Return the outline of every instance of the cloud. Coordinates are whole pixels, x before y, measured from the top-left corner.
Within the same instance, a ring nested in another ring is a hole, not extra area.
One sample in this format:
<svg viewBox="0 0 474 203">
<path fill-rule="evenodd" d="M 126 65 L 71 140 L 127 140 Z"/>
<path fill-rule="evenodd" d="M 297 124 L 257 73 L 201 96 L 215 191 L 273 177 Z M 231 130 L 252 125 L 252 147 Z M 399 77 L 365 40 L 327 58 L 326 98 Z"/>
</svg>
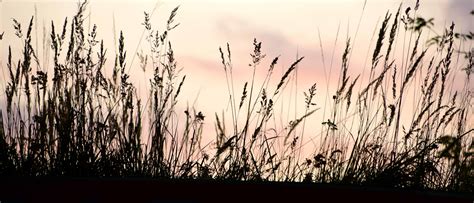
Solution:
<svg viewBox="0 0 474 203">
<path fill-rule="evenodd" d="M 296 44 L 291 42 L 289 38 L 284 35 L 281 31 L 277 30 L 271 30 L 261 25 L 260 26 L 252 22 L 245 21 L 244 19 L 233 16 L 223 16 L 216 21 L 216 31 L 222 38 L 235 40 L 239 43 L 246 41 L 250 45 L 252 39 L 256 38 L 264 44 L 264 48 L 268 54 L 273 55 L 278 55 L 287 50 L 291 50 L 295 51 L 297 46 Z"/>
<path fill-rule="evenodd" d="M 474 26 L 473 21 L 474 15 L 473 17 L 470 13 L 473 9 L 474 11 L 474 1 L 470 0 L 452 0 L 451 2 L 450 0 L 446 9 L 446 20 L 453 21 L 457 24 L 456 27 L 459 28 L 464 31 L 474 31 Z"/>
<path fill-rule="evenodd" d="M 300 64 L 301 69 L 303 69 L 302 79 L 308 81 L 314 81 L 315 79 L 321 82 L 324 77 L 324 72 L 322 68 L 322 64 L 321 51 L 316 41 L 304 41 L 295 37 L 288 36 L 280 30 L 271 29 L 262 25 L 258 25 L 257 22 L 246 21 L 245 19 L 227 15 L 216 20 L 215 29 L 219 36 L 224 39 L 230 40 L 231 48 L 244 46 L 246 51 L 251 51 L 253 38 L 256 38 L 257 40 L 262 42 L 262 50 L 267 56 L 267 61 L 281 55 L 278 66 L 282 65 L 286 68 L 296 60 L 297 54 L 299 57 L 304 56 L 306 57 Z M 243 60 L 250 61 L 248 53 L 246 53 Z M 282 29 L 284 29 L 284 25 L 282 25 Z"/>
</svg>

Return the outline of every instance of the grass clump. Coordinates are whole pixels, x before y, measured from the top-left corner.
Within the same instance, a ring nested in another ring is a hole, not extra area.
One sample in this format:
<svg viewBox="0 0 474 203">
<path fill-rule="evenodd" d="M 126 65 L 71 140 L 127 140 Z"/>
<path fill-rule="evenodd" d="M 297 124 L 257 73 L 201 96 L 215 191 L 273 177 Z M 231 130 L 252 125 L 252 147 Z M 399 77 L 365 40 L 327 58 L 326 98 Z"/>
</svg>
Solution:
<svg viewBox="0 0 474 203">
<path fill-rule="evenodd" d="M 172 10 L 163 33 L 158 31 L 150 24 L 150 16 L 147 12 L 143 23 L 149 48 L 149 53 L 138 53 L 141 68 L 154 67 L 149 80 L 147 100 L 143 102 L 135 85 L 130 79 L 124 32 L 120 33 L 111 77 L 106 74 L 108 56 L 103 40 L 96 40 L 97 30 L 95 24 L 89 34 L 84 31 L 84 14 L 88 1 L 79 4 L 77 12 L 70 21 L 66 18 L 59 30 L 51 21 L 50 45 L 53 55 L 53 67 L 43 67 L 31 43 L 34 17 L 30 20 L 25 33 L 20 22 L 13 20 L 16 35 L 22 42 L 22 54 L 16 57 L 9 46 L 6 66 L 9 74 L 5 92 L 6 105 L 0 111 L 0 177 L 20 176 L 141 177 L 274 181 L 333 183 L 470 192 L 474 191 L 473 168 L 472 86 L 470 82 L 474 58 L 473 49 L 463 50 L 462 43 L 472 43 L 472 34 L 456 33 L 454 23 L 447 28 L 442 35 L 437 35 L 424 43 L 425 31 L 433 26 L 433 21 L 417 16 L 418 1 L 413 11 L 408 6 L 403 13 L 401 4 L 395 15 L 387 12 L 381 24 L 370 59 L 368 81 L 363 73 L 354 77 L 349 74 L 351 52 L 355 50 L 348 37 L 343 51 L 338 85 L 330 103 L 324 107 L 330 111 L 321 124 L 309 119 L 313 114 L 318 113 L 315 102 L 317 87 L 315 82 L 304 94 L 303 112 L 282 127 L 275 124 L 283 115 L 275 110 L 276 103 L 283 103 L 282 94 L 296 77 L 298 66 L 305 57 L 298 57 L 283 73 L 276 84 L 270 83 L 280 56 L 275 56 L 268 65 L 261 41 L 254 39 L 250 67 L 253 74 L 238 92 L 235 87 L 231 49 L 229 44 L 218 50 L 226 79 L 230 115 L 215 113 L 216 137 L 211 147 L 201 145 L 205 115 L 191 107 L 181 112 L 177 106 L 181 89 L 185 87 L 186 76 L 181 75 L 168 35 L 180 24 L 174 22 L 178 7 Z M 311 154 L 303 154 L 304 137 L 312 134 L 304 129 L 306 125 L 320 126 L 322 133 Z M 462 71 L 465 83 L 461 90 L 452 92 L 452 84 Z M 259 84 L 256 75 L 262 66 L 268 66 L 264 79 Z M 401 60 L 396 53 L 397 42 L 402 44 Z M 409 104 L 413 105 L 413 112 L 403 107 Z"/>
</svg>

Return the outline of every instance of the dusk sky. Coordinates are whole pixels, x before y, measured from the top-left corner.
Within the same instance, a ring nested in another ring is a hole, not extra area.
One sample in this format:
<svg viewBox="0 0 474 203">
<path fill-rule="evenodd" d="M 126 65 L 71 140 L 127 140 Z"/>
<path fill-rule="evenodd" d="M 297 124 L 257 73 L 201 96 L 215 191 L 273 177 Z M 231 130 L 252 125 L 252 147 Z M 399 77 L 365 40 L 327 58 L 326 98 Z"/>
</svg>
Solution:
<svg viewBox="0 0 474 203">
<path fill-rule="evenodd" d="M 118 38 L 118 33 L 123 30 L 125 38 L 125 46 L 128 52 L 127 64 L 131 67 L 130 73 L 133 81 L 140 91 L 146 92 L 146 87 L 152 71 L 150 67 L 144 73 L 140 68 L 138 59 L 134 53 L 147 50 L 142 39 L 144 12 L 152 13 L 152 25 L 160 31 L 164 29 L 164 25 L 172 9 L 179 6 L 176 22 L 181 24 L 171 33 L 171 40 L 178 62 L 178 66 L 183 68 L 181 74 L 187 75 L 180 101 L 183 107 L 188 101 L 191 106 L 197 97 L 195 107 L 206 115 L 207 130 L 213 133 L 215 112 L 220 113 L 227 108 L 228 99 L 224 73 L 218 49 L 229 43 L 231 48 L 236 91 L 240 94 L 243 84 L 251 79 L 251 68 L 247 67 L 251 61 L 250 54 L 253 50 L 252 42 L 254 38 L 262 42 L 262 50 L 267 56 L 258 69 L 257 85 L 262 82 L 269 65 L 274 57 L 281 56 L 272 83 L 278 82 L 282 70 L 286 70 L 297 56 L 306 56 L 298 68 L 297 101 L 300 114 L 304 109 L 303 94 L 313 83 L 317 83 L 316 107 L 321 108 L 312 119 L 319 124 L 322 118 L 325 100 L 334 93 L 343 50 L 347 38 L 351 39 L 352 52 L 349 70 L 351 75 L 361 74 L 373 47 L 380 24 L 386 12 L 396 13 L 398 6 L 403 2 L 402 11 L 408 6 L 413 7 L 416 0 L 329 0 L 246 0 L 162 1 L 140 0 L 131 1 L 92 0 L 87 10 L 88 16 L 87 23 L 98 24 L 98 39 L 103 39 L 108 50 L 110 67 L 105 70 L 110 75 L 113 65 L 114 49 L 114 37 Z M 77 1 L 55 0 L 34 1 L 30 0 L 0 0 L 0 33 L 5 33 L 1 42 L 0 69 L 0 81 L 4 81 L 8 73 L 5 67 L 8 48 L 11 44 L 16 57 L 21 53 L 21 47 L 14 46 L 20 42 L 13 32 L 12 17 L 22 23 L 22 28 L 26 29 L 30 16 L 37 14 L 35 30 L 38 34 L 33 43 L 38 50 L 43 50 L 43 28 L 49 34 L 51 19 L 59 28 L 65 17 L 71 18 L 77 8 Z M 474 8 L 474 0 L 422 0 L 418 15 L 427 18 L 434 18 L 434 26 L 431 35 L 442 34 L 444 28 L 455 22 L 457 32 L 474 31 L 473 16 L 469 14 Z M 0 82 L 0 97 L 4 100 L 5 83 Z M 38 51 L 38 58 L 48 57 L 46 52 Z M 294 91 L 287 89 L 285 95 L 295 95 Z M 294 106 L 295 99 L 284 105 Z M 396 49 L 400 52 L 402 41 Z M 462 45 L 471 48 L 472 44 Z M 332 75 L 328 74 L 331 67 Z M 5 101 L 0 101 L 3 106 Z"/>
</svg>

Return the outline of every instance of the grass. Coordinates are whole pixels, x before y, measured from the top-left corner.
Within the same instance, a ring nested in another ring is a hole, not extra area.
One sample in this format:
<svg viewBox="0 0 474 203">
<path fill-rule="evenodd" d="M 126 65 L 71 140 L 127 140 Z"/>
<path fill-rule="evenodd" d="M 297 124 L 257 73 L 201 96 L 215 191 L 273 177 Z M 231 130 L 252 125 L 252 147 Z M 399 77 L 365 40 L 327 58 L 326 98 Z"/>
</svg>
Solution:
<svg viewBox="0 0 474 203">
<path fill-rule="evenodd" d="M 441 34 L 424 43 L 425 30 L 430 30 L 433 22 L 417 15 L 418 1 L 413 10 L 399 8 L 395 14 L 387 12 L 379 28 L 375 45 L 370 55 L 369 75 L 349 76 L 350 57 L 354 49 L 351 39 L 346 40 L 337 90 L 324 108 L 329 112 L 320 125 L 307 118 L 320 112 L 313 100 L 318 96 L 316 82 L 305 93 L 304 112 L 282 127 L 275 124 L 285 113 L 276 111 L 275 106 L 283 101 L 283 92 L 294 85 L 290 80 L 296 80 L 298 65 L 305 57 L 298 57 L 283 73 L 276 84 L 271 83 L 279 56 L 272 59 L 269 65 L 264 64 L 266 55 L 262 51 L 262 42 L 254 39 L 250 67 L 254 75 L 238 91 L 234 81 L 231 46 L 218 48 L 228 91 L 222 96 L 229 99 L 230 110 L 221 115 L 215 114 L 216 137 L 212 145 L 202 146 L 204 119 L 211 119 L 191 106 L 181 113 L 177 107 L 186 76 L 180 74 L 169 37 L 178 25 L 174 20 L 178 12 L 178 7 L 171 11 L 166 28 L 160 33 L 150 24 L 150 15 L 145 13 L 143 24 L 150 49 L 148 53 L 138 53 L 142 69 L 150 62 L 154 69 L 149 81 L 147 101 L 142 101 L 127 70 L 126 33 L 120 32 L 114 67 L 105 67 L 109 56 L 102 40 L 96 39 L 96 25 L 89 34 L 84 29 L 84 14 L 88 6 L 86 1 L 79 4 L 77 12 L 72 19 L 66 19 L 60 27 L 52 21 L 50 35 L 53 67 L 42 67 L 32 43 L 34 16 L 24 31 L 20 22 L 13 20 L 16 35 L 22 42 L 22 54 L 15 57 L 9 46 L 6 68 L 9 74 L 5 91 L 6 103 L 0 110 L 0 177 L 72 176 L 77 177 L 138 177 L 184 179 L 217 179 L 243 181 L 277 181 L 331 183 L 466 192 L 474 192 L 473 122 L 471 74 L 473 70 L 472 34 L 456 33 L 454 23 Z M 306 125 L 321 126 L 321 140 L 314 148 L 314 154 L 302 154 Z M 256 80 L 257 68 L 269 67 L 262 83 Z M 465 80 L 462 90 L 453 92 L 452 87 L 454 81 Z M 395 46 L 403 48 L 402 58 L 396 58 Z M 108 76 L 103 69 L 112 68 L 112 75 Z M 413 110 L 405 108 L 412 100 Z M 365 82 L 360 77 L 369 77 Z"/>
</svg>

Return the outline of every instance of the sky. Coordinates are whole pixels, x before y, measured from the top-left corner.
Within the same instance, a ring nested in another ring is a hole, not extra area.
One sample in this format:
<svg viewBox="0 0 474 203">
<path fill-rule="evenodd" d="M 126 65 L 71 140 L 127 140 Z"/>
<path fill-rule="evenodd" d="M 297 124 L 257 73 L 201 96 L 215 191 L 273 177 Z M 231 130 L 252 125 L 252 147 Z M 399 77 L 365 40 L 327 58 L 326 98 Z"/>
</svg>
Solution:
<svg viewBox="0 0 474 203">
<path fill-rule="evenodd" d="M 240 92 L 244 82 L 250 80 L 251 70 L 248 65 L 251 61 L 250 54 L 253 50 L 252 42 L 254 38 L 262 42 L 262 51 L 267 55 L 257 72 L 257 81 L 263 81 L 264 73 L 273 58 L 279 55 L 281 60 L 277 66 L 275 76 L 280 75 L 299 56 L 306 56 L 298 68 L 298 79 L 295 90 L 285 92 L 286 98 L 297 98 L 287 102 L 288 106 L 303 103 L 303 91 L 307 90 L 313 83 L 317 83 L 317 107 L 323 109 L 325 103 L 337 85 L 336 73 L 339 68 L 346 39 L 351 38 L 353 50 L 350 62 L 350 74 L 359 74 L 366 65 L 368 50 L 373 49 L 374 35 L 387 11 L 394 13 L 400 4 L 413 7 L 415 0 L 277 0 L 171 0 L 167 1 L 137 0 L 130 1 L 92 0 L 88 8 L 87 23 L 98 24 L 98 39 L 103 39 L 110 54 L 114 52 L 114 41 L 118 32 L 124 31 L 126 48 L 129 54 L 127 62 L 131 67 L 131 80 L 136 82 L 140 92 L 146 92 L 146 85 L 151 72 L 144 72 L 140 69 L 137 58 L 133 58 L 133 54 L 143 50 L 142 45 L 145 41 L 143 37 L 143 12 L 152 13 L 152 25 L 159 30 L 163 30 L 165 22 L 173 8 L 179 6 L 176 22 L 181 23 L 171 34 L 171 40 L 179 66 L 187 77 L 183 89 L 181 105 L 192 104 L 206 115 L 207 130 L 213 133 L 215 112 L 220 113 L 227 108 L 228 100 L 224 73 L 218 49 L 229 43 L 232 51 L 236 92 Z M 5 32 L 4 38 L 1 42 L 0 72 L 0 81 L 5 80 L 5 62 L 8 45 L 18 43 L 13 34 L 12 17 L 26 26 L 31 15 L 37 15 L 34 43 L 41 48 L 43 28 L 49 33 L 51 20 L 57 25 L 62 24 L 64 17 L 72 17 L 77 8 L 77 0 L 0 0 L 0 32 Z M 421 16 L 428 18 L 433 17 L 435 25 L 430 36 L 442 32 L 452 21 L 456 22 L 456 30 L 460 32 L 473 31 L 473 16 L 468 14 L 474 7 L 474 0 L 422 0 L 419 12 Z M 2 82 L 0 90 L 3 99 L 5 87 Z M 20 47 L 13 47 L 13 53 L 20 53 Z M 47 53 L 40 52 L 39 57 L 46 57 Z M 318 112 L 317 119 L 322 119 L 322 112 Z M 303 105 L 297 111 L 301 113 Z"/>
</svg>

